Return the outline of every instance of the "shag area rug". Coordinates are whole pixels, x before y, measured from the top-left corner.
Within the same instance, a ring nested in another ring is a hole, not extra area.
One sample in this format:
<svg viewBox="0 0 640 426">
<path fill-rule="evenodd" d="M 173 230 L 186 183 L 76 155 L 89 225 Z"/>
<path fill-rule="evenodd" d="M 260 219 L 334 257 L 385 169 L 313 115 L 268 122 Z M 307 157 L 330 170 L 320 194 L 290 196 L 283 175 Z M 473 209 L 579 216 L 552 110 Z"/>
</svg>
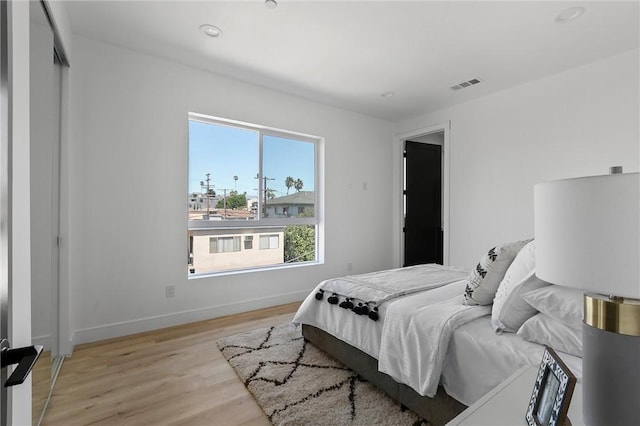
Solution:
<svg viewBox="0 0 640 426">
<path fill-rule="evenodd" d="M 298 330 L 289 323 L 226 337 L 217 341 L 218 346 L 226 359 L 255 398 L 271 422 L 276 425 L 425 425 L 428 424 L 409 410 L 403 410 L 400 405 L 370 383 L 305 340 Z"/>
</svg>

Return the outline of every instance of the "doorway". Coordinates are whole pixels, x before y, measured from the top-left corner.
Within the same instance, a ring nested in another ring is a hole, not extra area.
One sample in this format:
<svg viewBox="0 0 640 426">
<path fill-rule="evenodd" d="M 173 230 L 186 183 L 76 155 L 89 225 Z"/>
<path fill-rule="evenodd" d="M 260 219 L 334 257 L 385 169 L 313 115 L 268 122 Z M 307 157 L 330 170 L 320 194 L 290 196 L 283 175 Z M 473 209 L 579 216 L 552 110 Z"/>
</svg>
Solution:
<svg viewBox="0 0 640 426">
<path fill-rule="evenodd" d="M 442 192 L 442 145 L 413 140 L 405 142 L 404 160 L 405 168 L 405 184 L 403 192 L 405 208 L 404 241 L 404 266 L 431 263 L 443 264 Z M 438 133 L 427 136 L 438 139 L 444 136 Z"/>
<path fill-rule="evenodd" d="M 401 266 L 407 266 L 430 263 L 448 264 L 448 237 L 449 196 L 448 163 L 449 123 L 446 122 L 413 132 L 400 137 L 402 152 L 402 183 L 401 190 L 402 202 L 400 232 L 401 237 L 400 254 Z"/>
</svg>

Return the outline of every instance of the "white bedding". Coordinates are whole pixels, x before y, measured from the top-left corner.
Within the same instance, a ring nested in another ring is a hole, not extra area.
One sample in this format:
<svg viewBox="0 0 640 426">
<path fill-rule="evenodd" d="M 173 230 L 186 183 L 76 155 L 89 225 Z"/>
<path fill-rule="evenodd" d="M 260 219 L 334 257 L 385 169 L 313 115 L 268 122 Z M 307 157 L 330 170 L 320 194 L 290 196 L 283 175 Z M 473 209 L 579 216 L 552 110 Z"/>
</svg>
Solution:
<svg viewBox="0 0 640 426">
<path fill-rule="evenodd" d="M 306 298 L 293 319 L 294 324 L 308 324 L 323 330 L 379 360 L 379 367 L 400 382 L 406 383 L 420 394 L 432 394 L 433 389 L 440 382 L 451 396 L 468 406 L 525 364 L 539 366 L 543 351 L 543 346 L 526 341 L 513 333 L 495 334 L 490 324 L 490 307 L 464 307 L 456 301 L 464 292 L 466 281 L 462 280 L 441 287 L 392 299 L 379 306 L 379 321 L 371 321 L 365 316 L 356 315 L 350 311 L 330 304 L 325 300 L 319 301 L 314 298 L 322 283 Z M 431 334 L 437 335 L 437 341 L 425 341 L 427 325 L 435 314 L 439 310 L 441 327 L 453 333 L 449 336 L 432 330 Z M 581 377 L 581 359 L 567 354 L 559 353 L 575 375 Z M 429 347 L 439 349 L 435 350 L 424 349 Z"/>
<path fill-rule="evenodd" d="M 378 360 L 382 338 L 383 327 L 388 309 L 396 305 L 398 310 L 413 310 L 421 306 L 442 301 L 464 292 L 464 281 L 457 283 L 422 292 L 396 298 L 380 305 L 378 311 L 379 321 L 372 321 L 365 317 L 359 316 L 348 310 L 339 308 L 335 305 L 330 304 L 325 301 L 316 301 L 315 295 L 323 283 L 319 284 L 303 302 L 293 319 L 294 324 L 307 324 L 321 329 L 349 344 L 358 348 Z"/>
<path fill-rule="evenodd" d="M 318 286 L 328 294 L 334 292 L 339 295 L 355 299 L 364 302 L 372 302 L 379 305 L 389 300 L 406 295 L 436 288 L 467 278 L 469 271 L 460 268 L 444 266 L 436 264 L 426 264 L 369 273 L 326 280 Z"/>
<path fill-rule="evenodd" d="M 294 325 L 306 324 L 316 327 L 361 350 L 377 359 L 380 347 L 382 328 L 388 303 L 379 306 L 379 321 L 372 321 L 361 317 L 348 310 L 337 308 L 325 301 L 319 302 L 315 299 L 315 295 L 319 289 L 319 284 L 303 302 L 292 320 Z"/>
<path fill-rule="evenodd" d="M 526 341 L 514 333 L 505 333 L 498 335 L 493 330 L 488 316 L 479 318 L 460 327 L 456 330 L 450 342 L 444 367 L 442 371 L 441 382 L 447 393 L 465 405 L 470 405 L 507 378 L 521 367 L 525 365 L 539 366 L 544 350 L 542 345 Z M 564 362 L 580 381 L 582 374 L 582 359 L 562 352 L 557 352 Z"/>
<path fill-rule="evenodd" d="M 467 281 L 461 281 L 449 286 L 448 290 L 455 290 L 455 296 L 433 303 L 417 305 L 410 308 L 397 304 L 390 306 L 386 313 L 383 329 L 381 347 L 378 359 L 378 367 L 380 371 L 389 375 L 397 381 L 408 385 L 421 395 L 433 397 L 437 391 L 443 365 L 451 337 L 457 328 L 475 319 L 491 313 L 491 306 L 463 306 L 463 292 Z"/>
</svg>

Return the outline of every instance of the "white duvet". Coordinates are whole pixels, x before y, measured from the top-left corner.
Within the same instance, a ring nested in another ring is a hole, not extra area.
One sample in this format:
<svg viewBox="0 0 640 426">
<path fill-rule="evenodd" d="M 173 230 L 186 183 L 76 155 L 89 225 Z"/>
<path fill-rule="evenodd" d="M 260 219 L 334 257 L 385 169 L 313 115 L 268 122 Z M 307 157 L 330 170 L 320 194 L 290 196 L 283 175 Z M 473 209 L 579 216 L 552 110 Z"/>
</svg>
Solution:
<svg viewBox="0 0 640 426">
<path fill-rule="evenodd" d="M 491 313 L 491 306 L 466 306 L 462 304 L 463 298 L 462 293 L 466 282 L 462 281 L 456 285 L 448 286 L 460 291 L 457 295 L 436 301 L 409 309 L 401 303 L 394 304 L 387 309 L 378 359 L 379 370 L 391 376 L 397 381 L 408 385 L 421 395 L 433 397 L 437 390 L 445 358 L 453 332 L 460 326 L 475 319 Z"/>
</svg>

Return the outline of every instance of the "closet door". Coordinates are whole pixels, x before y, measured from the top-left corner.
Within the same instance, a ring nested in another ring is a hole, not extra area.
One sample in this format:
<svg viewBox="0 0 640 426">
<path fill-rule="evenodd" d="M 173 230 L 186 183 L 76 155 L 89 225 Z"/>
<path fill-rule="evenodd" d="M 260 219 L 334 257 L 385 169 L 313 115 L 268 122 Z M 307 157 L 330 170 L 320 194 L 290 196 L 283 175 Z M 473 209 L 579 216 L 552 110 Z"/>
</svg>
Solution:
<svg viewBox="0 0 640 426">
<path fill-rule="evenodd" d="M 33 371 L 33 425 L 39 424 L 47 404 L 57 367 L 58 353 L 58 295 L 59 257 L 58 238 L 59 230 L 60 106 L 60 67 L 56 62 L 54 43 L 54 33 L 42 2 L 30 2 L 30 193 L 31 215 L 31 282 L 32 343 L 44 346 L 44 352 Z"/>
</svg>

